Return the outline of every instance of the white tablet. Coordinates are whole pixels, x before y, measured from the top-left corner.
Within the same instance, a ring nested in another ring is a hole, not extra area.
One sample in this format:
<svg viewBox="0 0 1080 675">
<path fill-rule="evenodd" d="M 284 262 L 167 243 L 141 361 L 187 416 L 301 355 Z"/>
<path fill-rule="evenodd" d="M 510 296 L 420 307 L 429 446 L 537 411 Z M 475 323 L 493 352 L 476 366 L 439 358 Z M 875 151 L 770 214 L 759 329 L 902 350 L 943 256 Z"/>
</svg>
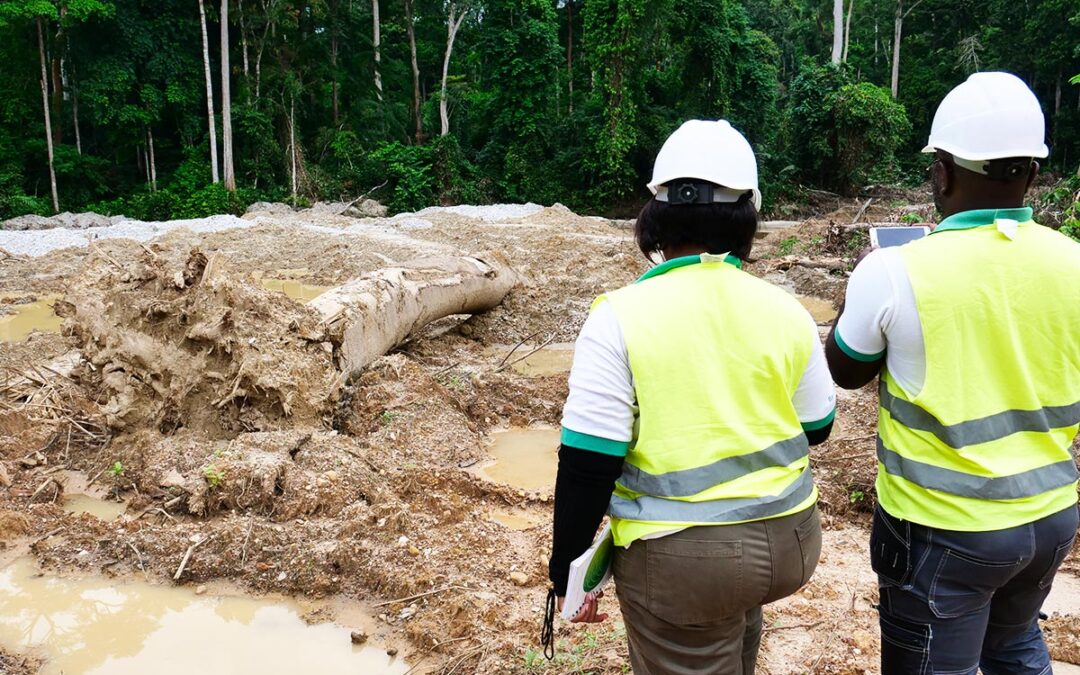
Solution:
<svg viewBox="0 0 1080 675">
<path fill-rule="evenodd" d="M 926 226 L 895 226 L 891 227 L 871 227 L 869 231 L 871 246 L 875 248 L 899 246 L 923 237 L 929 234 L 930 228 Z"/>
</svg>

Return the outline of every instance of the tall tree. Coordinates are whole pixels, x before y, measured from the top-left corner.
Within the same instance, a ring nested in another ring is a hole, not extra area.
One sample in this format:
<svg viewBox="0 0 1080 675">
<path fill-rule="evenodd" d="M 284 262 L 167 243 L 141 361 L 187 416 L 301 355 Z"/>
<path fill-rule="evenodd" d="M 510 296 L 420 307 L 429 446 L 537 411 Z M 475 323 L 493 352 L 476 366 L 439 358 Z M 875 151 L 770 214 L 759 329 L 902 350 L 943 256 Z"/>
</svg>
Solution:
<svg viewBox="0 0 1080 675">
<path fill-rule="evenodd" d="M 198 0 L 203 50 L 203 57 L 206 91 L 206 95 L 211 163 L 212 180 L 215 184 L 220 181 L 219 174 L 217 139 L 212 79 L 209 52 L 209 45 L 204 0 Z"/>
<path fill-rule="evenodd" d="M 443 62 L 440 90 L 440 100 L 439 104 L 441 128 L 441 136 L 449 134 L 449 120 L 447 90 L 447 85 L 450 59 L 458 32 L 470 9 L 466 4 L 460 6 L 452 0 L 447 5 L 447 39 Z"/>
<path fill-rule="evenodd" d="M 381 27 L 379 9 L 379 0 L 372 0 L 373 36 L 374 62 L 374 81 L 377 97 L 380 104 L 383 100 L 383 87 L 381 69 Z"/>
<path fill-rule="evenodd" d="M 841 62 L 843 53 L 844 35 L 844 4 L 843 0 L 833 0 L 833 36 L 831 60 L 832 64 L 837 64 Z"/>
<path fill-rule="evenodd" d="M 904 10 L 904 0 L 897 0 L 896 5 L 894 23 L 893 57 L 892 61 L 891 88 L 891 94 L 894 99 L 898 98 L 899 86 L 899 78 L 901 45 L 903 30 L 903 23 L 910 13 L 924 1 L 918 0 L 906 10 Z"/>
<path fill-rule="evenodd" d="M 229 5 L 229 0 L 221 0 L 220 21 L 221 47 L 221 80 L 222 102 L 223 178 L 225 188 L 230 191 L 236 191 L 236 184 L 233 157 L 233 147 L 231 109 L 231 94 L 230 83 L 231 75 L 229 55 L 230 50 L 228 17 Z"/>
<path fill-rule="evenodd" d="M 413 84 L 413 114 L 415 122 L 415 138 L 417 145 L 423 141 L 423 133 L 421 113 L 420 73 L 418 63 L 412 0 L 405 0 L 406 26 L 410 48 L 410 56 Z"/>
<path fill-rule="evenodd" d="M 55 213 L 59 213 L 59 202 L 54 160 L 54 152 L 51 120 L 45 43 L 43 35 L 43 18 L 39 14 L 36 18 L 37 33 L 41 66 L 41 89 L 43 101 L 43 107 L 49 170 L 51 192 L 53 209 Z"/>
</svg>

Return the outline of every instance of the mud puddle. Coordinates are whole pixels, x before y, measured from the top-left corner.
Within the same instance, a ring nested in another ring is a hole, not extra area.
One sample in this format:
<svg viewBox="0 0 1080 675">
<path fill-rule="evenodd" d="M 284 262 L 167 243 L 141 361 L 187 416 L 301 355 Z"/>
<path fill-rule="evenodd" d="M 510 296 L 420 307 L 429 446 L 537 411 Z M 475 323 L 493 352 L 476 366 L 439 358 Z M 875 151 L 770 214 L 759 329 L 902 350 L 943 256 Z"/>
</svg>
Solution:
<svg viewBox="0 0 1080 675">
<path fill-rule="evenodd" d="M 817 323 L 821 324 L 833 321 L 837 315 L 837 311 L 833 306 L 832 302 L 818 297 L 802 295 L 797 294 L 795 297 L 808 311 Z"/>
<path fill-rule="evenodd" d="M 191 675 L 261 675 L 265 673 L 295 673 L 396 675 L 407 672 L 409 666 L 374 647 L 357 648 L 351 644 L 349 630 L 333 624 L 307 625 L 293 605 L 236 597 L 201 597 L 189 590 L 131 581 L 119 582 L 102 578 L 77 579 L 42 576 L 29 559 L 19 559 L 0 572 L 0 646 L 15 652 L 31 650 L 47 659 L 41 675 Z"/>
<path fill-rule="evenodd" d="M 59 295 L 51 295 L 43 298 L 33 303 L 11 306 L 13 313 L 5 316 L 0 317 L 0 343 L 7 342 L 18 342 L 24 340 L 34 331 L 51 332 L 59 331 L 63 320 L 54 313 L 53 304 L 59 299 Z"/>
<path fill-rule="evenodd" d="M 293 280 L 272 278 L 262 278 L 259 283 L 264 289 L 282 293 L 291 298 L 300 302 L 306 302 L 311 300 L 325 292 L 329 287 L 310 285 Z"/>
<path fill-rule="evenodd" d="M 62 506 L 65 512 L 76 515 L 89 514 L 105 521 L 111 521 L 120 517 L 125 513 L 127 504 L 121 502 L 111 501 L 85 494 L 68 494 L 63 497 Z"/>
<path fill-rule="evenodd" d="M 557 470 L 557 456 L 560 440 L 560 430 L 552 428 L 516 428 L 492 433 L 489 452 L 493 458 L 492 462 L 479 469 L 480 475 L 494 482 L 505 484 L 525 490 L 544 490 L 553 489 Z"/>
<path fill-rule="evenodd" d="M 574 343 L 555 343 L 544 347 L 534 353 L 528 354 L 534 348 L 527 345 L 519 347 L 515 353 L 509 357 L 510 368 L 520 374 L 530 378 L 547 377 L 568 374 L 571 368 L 574 354 Z M 489 355 L 501 360 L 513 348 L 509 346 L 498 346 L 488 350 Z"/>
<path fill-rule="evenodd" d="M 534 515 L 522 512 L 500 511 L 495 511 L 490 514 L 490 519 L 495 522 L 511 530 L 518 531 L 528 530 L 541 524 L 542 520 Z"/>
</svg>

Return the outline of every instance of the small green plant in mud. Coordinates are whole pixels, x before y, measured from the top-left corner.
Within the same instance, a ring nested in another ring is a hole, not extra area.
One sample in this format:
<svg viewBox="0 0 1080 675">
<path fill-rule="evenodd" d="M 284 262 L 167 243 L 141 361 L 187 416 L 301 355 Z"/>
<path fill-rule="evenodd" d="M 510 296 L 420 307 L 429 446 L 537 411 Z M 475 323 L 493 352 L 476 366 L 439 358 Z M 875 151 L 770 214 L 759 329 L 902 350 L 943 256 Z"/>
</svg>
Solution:
<svg viewBox="0 0 1080 675">
<path fill-rule="evenodd" d="M 401 416 L 401 413 L 389 410 L 385 410 L 380 414 L 379 418 L 381 422 L 384 426 L 388 426 L 396 419 Z"/>
<path fill-rule="evenodd" d="M 113 465 L 108 468 L 108 473 L 112 476 L 114 480 L 118 480 L 124 477 L 124 467 L 120 461 L 116 461 Z"/>
<path fill-rule="evenodd" d="M 570 643 L 564 639 L 556 643 L 555 655 L 551 662 L 547 660 L 541 651 L 530 646 L 525 648 L 524 661 L 527 672 L 544 673 L 570 673 L 576 675 L 584 675 L 609 672 L 609 658 L 613 650 L 622 648 L 625 643 L 626 632 L 624 624 L 620 623 L 597 632 L 587 630 L 575 637 L 574 643 Z M 626 673 L 630 672 L 628 663 L 623 662 L 622 671 Z"/>
<path fill-rule="evenodd" d="M 452 374 L 442 375 L 436 378 L 439 383 L 448 388 L 458 391 L 464 391 L 467 385 L 464 379 L 458 375 L 451 373 Z"/>
<path fill-rule="evenodd" d="M 916 224 L 921 222 L 922 220 L 921 216 L 915 212 L 910 212 L 905 214 L 900 218 L 900 222 L 907 224 Z"/>
<path fill-rule="evenodd" d="M 856 504 L 860 503 L 865 500 L 866 494 L 861 490 L 852 490 L 849 495 L 849 500 L 851 504 Z"/>
<path fill-rule="evenodd" d="M 798 239 L 793 236 L 787 238 L 780 242 L 777 251 L 778 255 L 783 256 L 789 255 L 794 252 L 795 247 L 798 243 Z"/>
<path fill-rule="evenodd" d="M 210 489 L 214 489 L 220 486 L 225 478 L 225 474 L 223 470 L 218 468 L 215 464 L 211 463 L 203 467 L 202 471 L 204 478 L 209 485 Z"/>
</svg>

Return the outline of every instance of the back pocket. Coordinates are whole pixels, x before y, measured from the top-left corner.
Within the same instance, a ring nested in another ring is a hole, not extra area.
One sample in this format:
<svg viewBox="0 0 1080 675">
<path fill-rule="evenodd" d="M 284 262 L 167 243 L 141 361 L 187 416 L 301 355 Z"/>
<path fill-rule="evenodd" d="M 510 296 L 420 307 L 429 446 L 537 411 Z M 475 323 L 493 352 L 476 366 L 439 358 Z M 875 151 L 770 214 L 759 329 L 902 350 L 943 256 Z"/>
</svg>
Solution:
<svg viewBox="0 0 1080 675">
<path fill-rule="evenodd" d="M 875 511 L 870 539 L 871 563 L 872 569 L 883 580 L 897 587 L 902 587 L 910 584 L 912 569 L 910 533 L 910 523 L 893 518 L 885 513 L 880 507 Z"/>
<path fill-rule="evenodd" d="M 953 618 L 979 611 L 989 604 L 995 591 L 1009 581 L 1020 570 L 1021 561 L 987 561 L 947 549 L 941 559 L 931 585 L 929 595 L 929 607 L 937 618 Z"/>
<path fill-rule="evenodd" d="M 1068 555 L 1075 541 L 1075 537 L 1060 545 L 1056 548 L 1052 563 L 1048 570 L 1044 574 L 1039 583 L 1039 588 L 1044 590 L 1050 587 L 1058 569 Z"/>
<path fill-rule="evenodd" d="M 655 616 L 672 624 L 690 625 L 712 623 L 747 611 L 752 605 L 744 607 L 743 594 L 744 569 L 742 541 L 700 541 L 662 538 L 648 542 L 647 559 L 647 609 Z"/>
</svg>

